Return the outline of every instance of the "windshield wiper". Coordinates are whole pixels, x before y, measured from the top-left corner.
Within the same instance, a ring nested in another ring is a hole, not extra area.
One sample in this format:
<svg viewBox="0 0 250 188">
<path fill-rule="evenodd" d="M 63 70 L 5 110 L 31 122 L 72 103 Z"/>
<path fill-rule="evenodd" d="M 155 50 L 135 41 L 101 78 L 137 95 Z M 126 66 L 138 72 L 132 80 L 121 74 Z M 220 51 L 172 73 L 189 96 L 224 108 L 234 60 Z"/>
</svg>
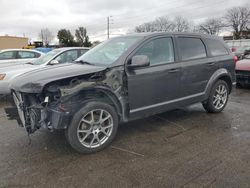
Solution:
<svg viewBox="0 0 250 188">
<path fill-rule="evenodd" d="M 34 65 L 34 63 L 30 62 L 25 63 L 27 64 Z"/>
<path fill-rule="evenodd" d="M 74 61 L 74 62 L 83 64 L 92 65 L 93 65 L 93 64 L 86 61 L 80 60 L 78 61 Z"/>
</svg>

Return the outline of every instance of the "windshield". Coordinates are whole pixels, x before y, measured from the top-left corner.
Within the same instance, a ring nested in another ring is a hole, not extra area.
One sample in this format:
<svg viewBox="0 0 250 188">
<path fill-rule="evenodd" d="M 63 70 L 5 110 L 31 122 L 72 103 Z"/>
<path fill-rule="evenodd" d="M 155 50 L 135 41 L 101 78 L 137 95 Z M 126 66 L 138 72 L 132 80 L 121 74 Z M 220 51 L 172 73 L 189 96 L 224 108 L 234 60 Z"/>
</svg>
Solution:
<svg viewBox="0 0 250 188">
<path fill-rule="evenodd" d="M 247 55 L 246 54 L 244 58 L 246 59 L 250 59 L 250 54 Z"/>
<path fill-rule="evenodd" d="M 129 47 L 130 47 L 138 41 L 141 37 L 142 36 L 127 36 L 129 37 L 124 37 L 116 38 L 112 39 L 100 44 L 94 48 L 87 52 L 76 60 L 77 61 L 82 61 L 87 62 L 91 64 L 106 65 L 114 63 L 123 53 L 127 51 Z"/>
<path fill-rule="evenodd" d="M 62 51 L 58 49 L 51 51 L 48 53 L 44 55 L 32 62 L 32 64 L 36 65 L 40 65 L 46 63 L 57 54 Z"/>
</svg>

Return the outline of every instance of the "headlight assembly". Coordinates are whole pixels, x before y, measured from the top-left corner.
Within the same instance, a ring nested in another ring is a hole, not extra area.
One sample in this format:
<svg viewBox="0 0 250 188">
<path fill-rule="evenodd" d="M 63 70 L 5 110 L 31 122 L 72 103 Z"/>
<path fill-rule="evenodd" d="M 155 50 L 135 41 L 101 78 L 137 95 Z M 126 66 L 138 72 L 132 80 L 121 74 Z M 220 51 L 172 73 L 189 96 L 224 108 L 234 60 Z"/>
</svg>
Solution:
<svg viewBox="0 0 250 188">
<path fill-rule="evenodd" d="M 3 80 L 5 78 L 6 74 L 0 74 L 0 80 Z"/>
</svg>

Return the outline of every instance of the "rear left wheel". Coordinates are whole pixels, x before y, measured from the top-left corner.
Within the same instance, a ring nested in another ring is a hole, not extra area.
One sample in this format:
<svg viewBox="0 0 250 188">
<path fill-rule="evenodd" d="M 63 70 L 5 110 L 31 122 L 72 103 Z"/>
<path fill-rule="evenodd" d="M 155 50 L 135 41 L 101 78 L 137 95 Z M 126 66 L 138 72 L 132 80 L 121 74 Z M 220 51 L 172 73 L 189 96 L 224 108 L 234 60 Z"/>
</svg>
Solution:
<svg viewBox="0 0 250 188">
<path fill-rule="evenodd" d="M 211 90 L 210 93 L 209 97 L 206 101 L 202 103 L 204 108 L 207 112 L 213 113 L 217 113 L 222 111 L 225 107 L 228 101 L 229 91 L 228 86 L 226 82 L 222 80 L 218 80 L 214 85 Z"/>
<path fill-rule="evenodd" d="M 118 126 L 118 118 L 117 114 L 112 106 L 108 104 L 101 102 L 94 101 L 88 103 L 74 115 L 71 124 L 66 131 L 66 136 L 69 143 L 75 150 L 81 153 L 91 153 L 99 151 L 106 147 L 111 143 L 115 136 L 117 132 Z"/>
</svg>

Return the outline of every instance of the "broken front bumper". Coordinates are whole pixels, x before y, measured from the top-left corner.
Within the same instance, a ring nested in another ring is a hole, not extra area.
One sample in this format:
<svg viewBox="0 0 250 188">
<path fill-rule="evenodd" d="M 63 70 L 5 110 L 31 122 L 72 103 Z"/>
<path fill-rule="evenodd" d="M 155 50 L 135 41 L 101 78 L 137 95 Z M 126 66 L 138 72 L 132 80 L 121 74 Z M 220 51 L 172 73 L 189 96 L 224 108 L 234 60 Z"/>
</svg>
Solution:
<svg viewBox="0 0 250 188">
<path fill-rule="evenodd" d="M 26 124 L 24 111 L 23 100 L 21 93 L 17 92 L 14 92 L 12 93 L 14 102 L 17 108 L 17 111 L 21 122 L 24 127 L 25 127 Z"/>
<path fill-rule="evenodd" d="M 28 107 L 25 106 L 25 102 L 22 94 L 18 92 L 13 92 L 12 95 L 13 95 L 13 99 L 15 103 L 17 112 L 19 112 L 14 114 L 18 114 L 19 118 L 15 118 L 29 133 L 33 133 L 34 132 L 41 127 L 48 128 L 49 130 L 60 129 L 66 129 L 68 126 L 70 122 L 70 112 L 64 111 L 61 110 L 57 105 L 53 106 L 40 107 L 42 106 L 40 105 L 32 105 Z M 9 117 L 13 117 L 13 115 L 9 114 L 8 115 Z"/>
<path fill-rule="evenodd" d="M 57 109 L 48 109 L 48 110 L 47 114 L 48 112 L 47 128 L 52 129 L 52 130 L 55 129 L 65 129 L 69 126 L 71 118 L 70 120 L 70 113 L 68 112 L 62 112 Z"/>
</svg>

